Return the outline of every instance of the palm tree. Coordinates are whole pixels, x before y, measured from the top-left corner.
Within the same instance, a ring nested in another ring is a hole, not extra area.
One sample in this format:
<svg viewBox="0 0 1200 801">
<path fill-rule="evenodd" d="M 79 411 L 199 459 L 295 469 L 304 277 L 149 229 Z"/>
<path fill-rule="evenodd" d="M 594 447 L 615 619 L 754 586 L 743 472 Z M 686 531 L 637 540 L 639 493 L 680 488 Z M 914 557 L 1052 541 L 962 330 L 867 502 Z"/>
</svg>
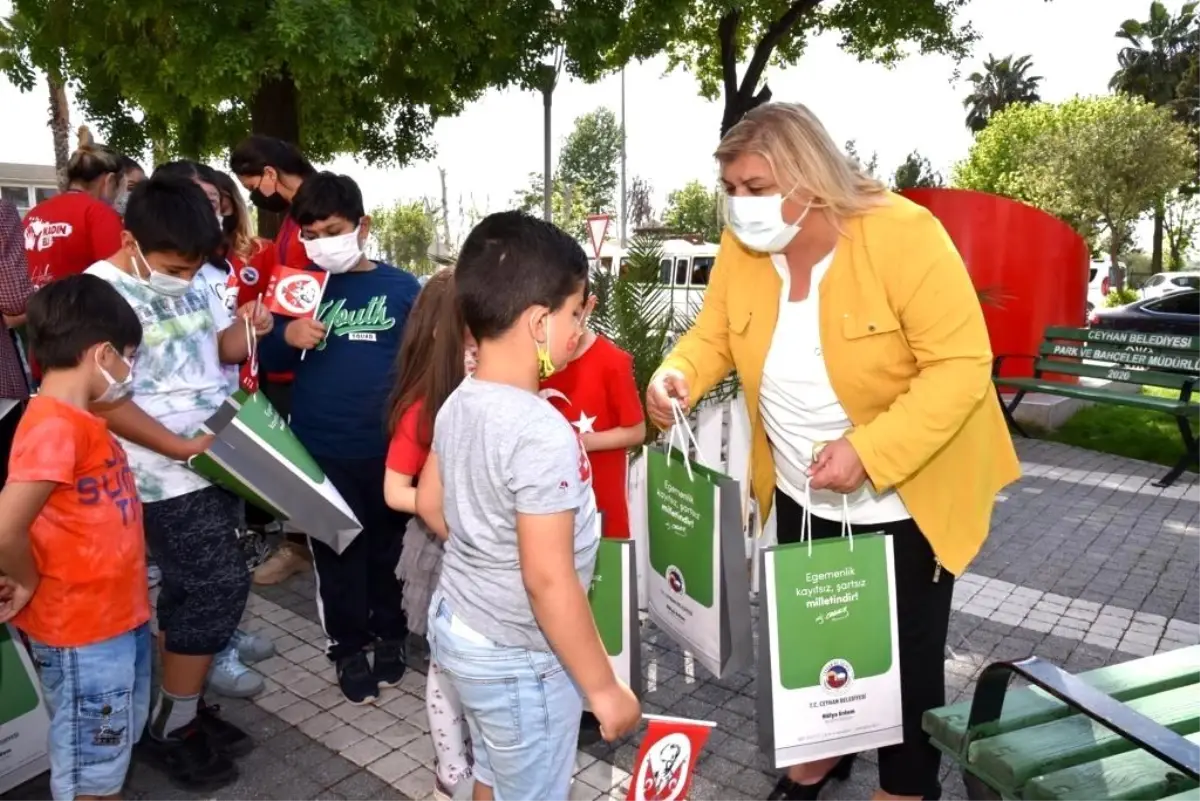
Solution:
<svg viewBox="0 0 1200 801">
<path fill-rule="evenodd" d="M 1118 55 L 1119 67 L 1109 83 L 1110 89 L 1141 97 L 1153 104 L 1171 109 L 1178 120 L 1194 128 L 1198 123 L 1194 117 L 1195 103 L 1191 85 L 1187 79 L 1196 62 L 1200 44 L 1195 32 L 1197 2 L 1186 3 L 1174 18 L 1164 5 L 1156 0 L 1150 4 L 1148 20 L 1127 19 L 1115 35 L 1125 43 Z M 1164 202 L 1155 204 L 1151 269 L 1153 273 L 1161 272 L 1163 266 Z"/>
<path fill-rule="evenodd" d="M 971 132 L 978 133 L 986 127 L 991 117 L 1006 107 L 1015 103 L 1035 103 L 1041 101 L 1037 89 L 1043 77 L 1026 74 L 1033 64 L 1029 55 L 1014 58 L 1012 54 L 1000 60 L 989 54 L 984 64 L 983 72 L 972 73 L 969 77 L 974 89 L 962 102 L 967 111 L 966 123 Z"/>
</svg>

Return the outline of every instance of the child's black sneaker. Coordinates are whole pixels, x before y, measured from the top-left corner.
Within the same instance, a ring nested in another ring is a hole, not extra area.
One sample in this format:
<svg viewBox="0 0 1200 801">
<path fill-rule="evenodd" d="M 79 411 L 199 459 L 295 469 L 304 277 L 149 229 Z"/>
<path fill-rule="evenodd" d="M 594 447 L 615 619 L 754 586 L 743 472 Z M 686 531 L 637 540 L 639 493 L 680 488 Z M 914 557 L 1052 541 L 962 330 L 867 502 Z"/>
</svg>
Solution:
<svg viewBox="0 0 1200 801">
<path fill-rule="evenodd" d="M 232 758 L 245 756 L 253 749 L 254 743 L 251 737 L 242 730 L 219 716 L 220 704 L 207 704 L 204 700 L 199 699 L 197 719 L 201 728 L 207 736 L 214 749 Z"/>
<path fill-rule="evenodd" d="M 367 655 L 362 651 L 351 656 L 343 658 L 337 661 L 336 668 L 339 686 L 347 701 L 356 705 L 363 705 L 379 697 L 378 681 L 373 674 Z"/>
<path fill-rule="evenodd" d="M 150 763 L 162 771 L 174 785 L 189 792 L 211 792 L 227 785 L 237 779 L 238 773 L 236 767 L 229 757 L 218 750 L 211 741 L 197 718 L 187 725 L 169 733 L 166 739 L 160 741 L 147 730 L 138 747 L 139 753 L 145 756 Z"/>
<path fill-rule="evenodd" d="M 372 672 L 375 680 L 384 687 L 395 687 L 400 683 L 407 668 L 406 659 L 406 648 L 403 640 L 381 640 L 374 646 L 374 662 Z"/>
</svg>

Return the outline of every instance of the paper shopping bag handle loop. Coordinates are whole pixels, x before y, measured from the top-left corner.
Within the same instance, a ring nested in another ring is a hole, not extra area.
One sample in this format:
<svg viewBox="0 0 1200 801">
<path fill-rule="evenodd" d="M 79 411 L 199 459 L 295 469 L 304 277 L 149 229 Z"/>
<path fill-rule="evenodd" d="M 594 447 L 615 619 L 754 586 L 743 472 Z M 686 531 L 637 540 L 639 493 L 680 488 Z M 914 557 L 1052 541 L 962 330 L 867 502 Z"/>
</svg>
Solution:
<svg viewBox="0 0 1200 801">
<path fill-rule="evenodd" d="M 671 450 L 677 447 L 683 458 L 684 465 L 690 481 L 694 481 L 694 475 L 692 470 L 688 453 L 688 441 L 695 447 L 698 456 L 700 452 L 700 447 L 688 423 L 687 418 L 679 401 L 675 398 L 670 398 L 670 404 L 675 422 L 670 431 L 666 452 L 666 459 L 669 466 Z M 676 447 L 676 436 L 680 443 Z"/>
<path fill-rule="evenodd" d="M 812 496 L 811 479 L 806 479 L 804 491 L 804 506 L 800 538 L 800 542 L 807 544 L 808 555 L 811 556 L 812 550 Z M 841 537 L 848 539 L 849 548 L 852 553 L 854 545 L 852 527 L 849 518 L 849 510 L 848 495 L 842 493 L 842 506 Z"/>
</svg>

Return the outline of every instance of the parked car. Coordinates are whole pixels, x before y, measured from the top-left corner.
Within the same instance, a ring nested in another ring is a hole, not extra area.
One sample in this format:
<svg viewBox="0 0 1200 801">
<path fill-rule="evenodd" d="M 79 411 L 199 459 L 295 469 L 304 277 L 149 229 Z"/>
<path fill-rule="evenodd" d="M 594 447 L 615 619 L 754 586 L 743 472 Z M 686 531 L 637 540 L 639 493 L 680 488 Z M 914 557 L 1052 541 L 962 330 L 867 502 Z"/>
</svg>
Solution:
<svg viewBox="0 0 1200 801">
<path fill-rule="evenodd" d="M 1174 292 L 1190 290 L 1200 290 L 1200 271 L 1183 271 L 1158 273 L 1150 277 L 1141 289 L 1141 298 L 1150 299 L 1163 296 Z"/>
<path fill-rule="evenodd" d="M 1200 290 L 1182 290 L 1160 297 L 1140 300 L 1124 306 L 1110 309 L 1094 309 L 1089 319 L 1091 328 L 1117 330 L 1135 331 L 1151 333 L 1196 336 L 1200 331 Z"/>
<path fill-rule="evenodd" d="M 1109 263 L 1102 261 L 1092 261 L 1089 266 L 1089 280 L 1086 301 L 1086 309 L 1089 314 L 1095 309 L 1103 308 L 1105 299 L 1110 292 Z"/>
</svg>

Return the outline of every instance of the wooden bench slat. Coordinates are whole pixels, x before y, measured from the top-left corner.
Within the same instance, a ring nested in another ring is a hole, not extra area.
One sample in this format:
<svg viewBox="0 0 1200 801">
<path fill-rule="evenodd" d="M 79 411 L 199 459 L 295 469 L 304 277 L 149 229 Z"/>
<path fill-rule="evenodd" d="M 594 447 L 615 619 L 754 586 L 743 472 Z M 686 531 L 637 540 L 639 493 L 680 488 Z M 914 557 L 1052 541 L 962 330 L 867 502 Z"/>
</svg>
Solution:
<svg viewBox="0 0 1200 801">
<path fill-rule="evenodd" d="M 1080 674 L 1080 678 L 1093 687 L 1122 702 L 1191 684 L 1200 684 L 1200 645 L 1165 652 L 1134 661 L 1107 666 Z M 1011 690 L 1006 697 L 1001 717 L 994 725 L 981 728 L 980 735 L 989 736 L 1062 718 L 1072 713 L 1065 704 L 1037 689 Z M 967 701 L 924 712 L 922 726 L 937 745 L 949 754 L 957 754 L 961 749 L 970 713 L 971 701 Z"/>
<path fill-rule="evenodd" d="M 1081 714 L 1077 715 L 975 741 L 970 745 L 968 757 L 971 769 L 991 786 L 1003 789 L 1015 797 L 1032 777 L 1133 750 L 1134 744 L 1117 733 Z M 1200 732 L 1200 695 L 1194 686 L 1185 686 L 1127 701 L 1129 707 L 1179 734 L 1187 735 Z"/>
<path fill-rule="evenodd" d="M 1160 799 L 1170 793 L 1190 793 L 1190 798 L 1194 800 L 1200 797 L 1196 790 L 1197 784 L 1146 751 L 1139 750 L 1097 760 L 1034 778 L 1025 785 L 1022 796 L 1031 801 L 1058 801 L 1068 799 L 1111 799 L 1115 801 L 1139 801 L 1143 799 Z M 1192 734 L 1186 738 L 1193 743 L 1200 744 L 1200 734 Z"/>
<path fill-rule="evenodd" d="M 1049 339 L 1061 339 L 1071 341 L 1082 341 L 1125 346 L 1131 345 L 1147 347 L 1167 348 L 1175 350 L 1194 351 L 1200 348 L 1200 336 L 1171 334 L 1154 334 L 1141 332 L 1091 328 L 1083 329 L 1064 327 L 1048 327 L 1045 332 L 1045 337 Z"/>
<path fill-rule="evenodd" d="M 1040 392 L 1091 401 L 1161 412 L 1177 416 L 1195 416 L 1200 410 L 1200 405 L 1190 402 L 1186 404 L 1174 399 L 1114 391 L 1106 389 L 1061 383 L 1042 379 L 1000 378 L 995 380 L 996 385 L 1003 388 L 1021 389 L 1030 392 Z"/>
<path fill-rule="evenodd" d="M 1128 350 L 1120 346 L 1111 346 L 1100 343 L 1087 343 L 1083 344 L 1046 341 L 1040 346 L 1039 353 L 1044 356 L 1052 356 L 1114 363 L 1115 364 L 1196 374 L 1200 372 L 1200 354 L 1186 351 L 1162 349 L 1153 349 L 1148 353 L 1142 349 Z"/>
<path fill-rule="evenodd" d="M 1185 383 L 1196 384 L 1196 377 L 1188 374 L 1138 369 L 1122 366 L 1109 366 L 1042 358 L 1035 363 L 1035 369 L 1047 372 L 1113 381 L 1143 386 L 1152 386 L 1173 389 L 1182 389 Z"/>
</svg>

